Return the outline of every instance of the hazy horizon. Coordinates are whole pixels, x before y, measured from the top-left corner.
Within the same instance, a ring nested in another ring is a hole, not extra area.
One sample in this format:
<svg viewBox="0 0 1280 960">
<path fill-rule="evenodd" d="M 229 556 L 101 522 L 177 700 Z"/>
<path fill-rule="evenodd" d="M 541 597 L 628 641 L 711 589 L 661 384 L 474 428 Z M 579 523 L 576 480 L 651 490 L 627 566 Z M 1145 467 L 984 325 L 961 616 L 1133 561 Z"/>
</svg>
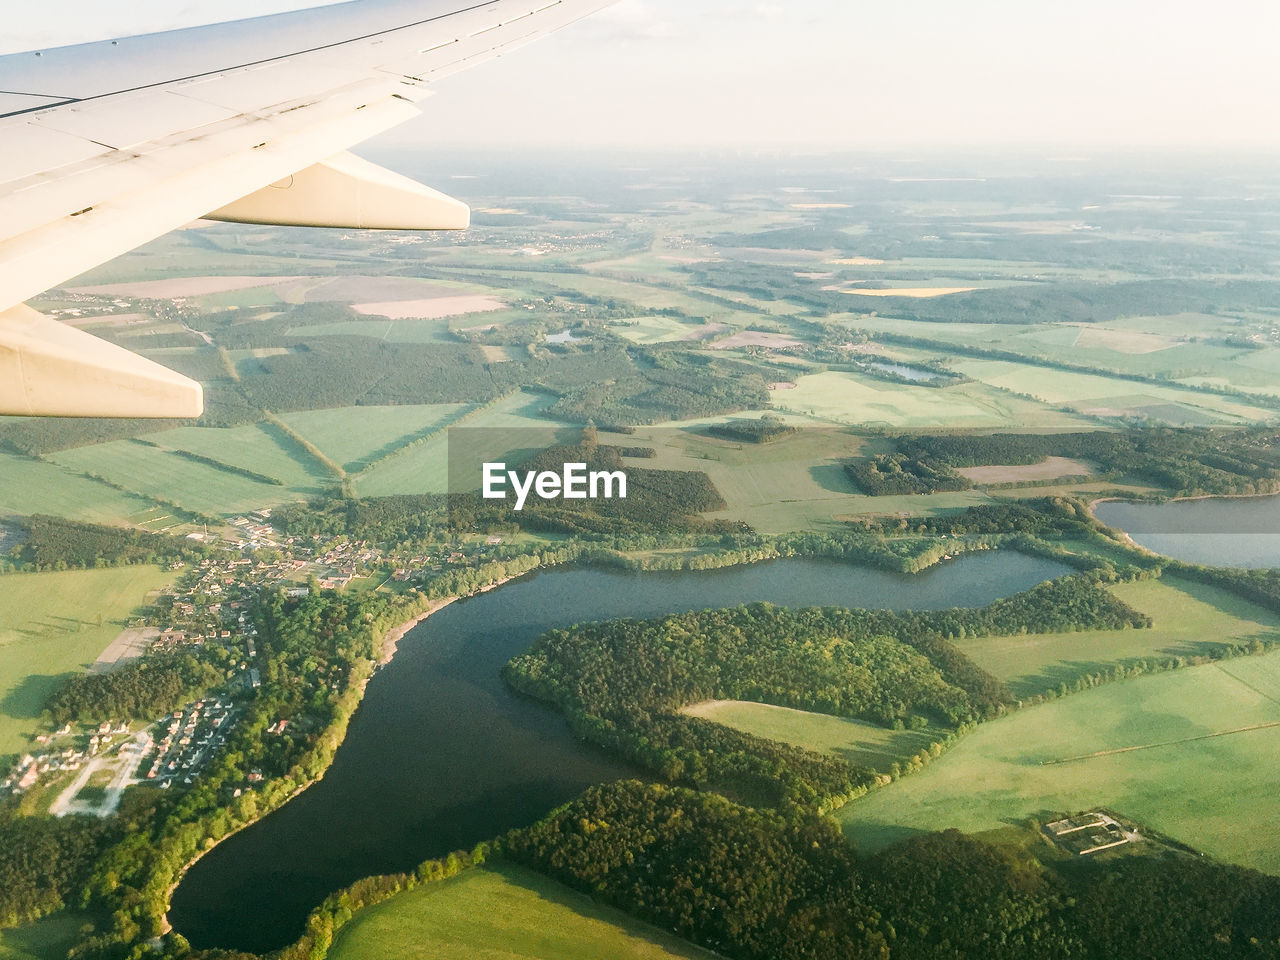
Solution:
<svg viewBox="0 0 1280 960">
<path fill-rule="evenodd" d="M 782 149 L 789 153 L 941 149 L 1269 151 L 1280 145 L 1272 107 L 1280 97 L 1280 67 L 1270 51 L 1271 38 L 1280 33 L 1280 8 L 1260 0 L 1226 0 L 1206 16 L 1203 5 L 1185 1 L 1162 4 L 1157 17 L 1148 3 L 1084 0 L 1068 10 L 989 0 L 963 5 L 923 2 L 854 6 L 826 0 L 790 5 L 705 0 L 694 9 L 676 0 L 623 0 L 615 6 L 517 53 L 440 82 L 437 95 L 423 105 L 425 116 L 375 141 L 380 148 L 416 144 L 455 147 Z M 39 8 L 11 12 L 0 51 L 10 52 L 314 6 L 297 0 L 194 0 L 177 6 L 150 0 L 112 6 L 84 0 L 61 3 L 57 25 Z"/>
</svg>

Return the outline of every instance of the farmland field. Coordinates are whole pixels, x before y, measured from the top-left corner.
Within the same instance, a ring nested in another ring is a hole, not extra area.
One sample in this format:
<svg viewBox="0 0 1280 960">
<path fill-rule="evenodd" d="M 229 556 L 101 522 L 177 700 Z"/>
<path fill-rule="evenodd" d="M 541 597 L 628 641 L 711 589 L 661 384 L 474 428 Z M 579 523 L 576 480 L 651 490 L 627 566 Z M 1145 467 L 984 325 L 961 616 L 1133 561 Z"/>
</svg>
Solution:
<svg viewBox="0 0 1280 960">
<path fill-rule="evenodd" d="M 319 492 L 322 485 L 332 479 L 294 440 L 271 424 L 261 423 L 248 426 L 232 428 L 181 428 L 147 438 L 166 449 L 184 450 L 215 459 L 221 462 L 282 480 L 285 487 L 301 493 Z"/>
<path fill-rule="evenodd" d="M 422 886 L 362 912 L 336 938 L 329 956 L 332 960 L 367 960 L 395 957 L 405 960 L 656 960 L 680 958 L 711 958 L 710 954 L 527 870 L 509 866 L 470 870 L 451 880 Z"/>
<path fill-rule="evenodd" d="M 611 324 L 610 329 L 615 333 L 634 343 L 649 344 L 672 341 L 682 341 L 702 339 L 727 330 L 723 325 L 696 325 L 684 323 L 674 318 L 659 316 L 650 316 Z"/>
<path fill-rule="evenodd" d="M 377 406 L 358 406 L 286 414 L 281 418 L 293 429 L 350 472 L 355 472 L 419 435 L 446 425 L 468 408 L 462 404 L 437 404 L 431 405 Z"/>
<path fill-rule="evenodd" d="M 937 388 L 891 383 L 851 373 L 830 371 L 799 377 L 793 389 L 772 391 L 772 402 L 779 409 L 804 413 L 841 423 L 874 425 L 891 429 L 1040 426 L 1090 428 L 1093 424 L 1034 402 L 993 390 L 979 383 Z"/>
<path fill-rule="evenodd" d="M 958 468 L 956 472 L 977 484 L 988 484 L 1031 481 L 1036 480 L 1053 480 L 1063 477 L 1088 475 L 1094 472 L 1089 465 L 1080 461 L 1062 457 L 1048 457 L 1040 463 L 1017 465 L 998 465 Z"/>
<path fill-rule="evenodd" d="M 150 500 L 123 492 L 47 461 L 43 462 L 0 451 L 0 476 L 4 476 L 0 488 L 0 514 L 21 516 L 41 513 L 99 522 L 118 522 L 129 516 L 155 506 Z"/>
<path fill-rule="evenodd" d="M 858 720 L 745 701 L 709 701 L 685 708 L 684 713 L 714 721 L 753 735 L 796 745 L 811 750 L 839 757 L 850 763 L 885 773 L 895 761 L 905 760 L 927 748 L 935 738 L 929 731 L 894 730 Z"/>
<path fill-rule="evenodd" d="M 1066 404 L 1085 413 L 1104 416 L 1118 416 L 1145 412 L 1157 418 L 1186 423 L 1236 423 L 1271 419 L 1274 411 L 1248 405 L 1234 399 L 1177 388 L 1009 362 L 960 358 L 951 363 L 952 368 L 976 380 L 1018 393 L 1028 394 L 1049 403 Z"/>
<path fill-rule="evenodd" d="M 38 722 L 44 701 L 62 675 L 88 668 L 114 639 L 127 617 L 144 603 L 148 593 L 173 581 L 175 575 L 147 565 L 99 570 L 5 575 L 0 578 L 0 756 L 22 751 Z"/>
<path fill-rule="evenodd" d="M 320 336 L 360 336 L 393 343 L 457 343 L 456 339 L 450 331 L 448 319 L 423 319 L 395 320 L 371 318 L 312 325 L 298 328 L 295 332 L 309 337 Z"/>
<path fill-rule="evenodd" d="M 0 931 L 0 960 L 65 960 L 69 950 L 79 938 L 81 927 L 86 923 L 86 917 L 64 910 L 32 923 Z"/>
<path fill-rule="evenodd" d="M 957 645 L 980 666 L 1007 682 L 1016 696 L 1032 696 L 1113 664 L 1149 657 L 1194 656 L 1214 653 L 1224 646 L 1245 647 L 1254 639 L 1280 637 L 1280 616 L 1213 587 L 1167 576 L 1159 579 L 1109 585 L 1108 589 L 1123 601 L 1153 618 L 1153 628 L 1116 631 L 1090 631 L 956 640 Z"/>
<path fill-rule="evenodd" d="M 355 480 L 359 494 L 366 497 L 445 492 L 448 486 L 448 469 L 449 431 L 442 430 L 423 443 L 395 454 L 358 476 Z M 561 424 L 538 415 L 556 400 L 550 395 L 520 391 L 492 405 L 445 421 L 452 427 L 500 431 L 483 440 L 502 439 L 502 434 L 509 434 L 508 443 L 498 443 L 503 449 L 489 449 L 490 443 L 481 443 L 484 453 L 499 457 L 517 444 L 522 431 L 538 430 L 537 436 L 549 436 Z"/>
<path fill-rule="evenodd" d="M 185 459 L 165 450 L 150 447 L 125 440 L 106 443 L 59 452 L 50 456 L 50 460 L 71 470 L 91 472 L 145 496 L 153 496 L 176 503 L 185 509 L 208 514 L 225 514 L 263 507 L 298 498 L 312 488 L 309 482 L 306 488 L 295 491 L 286 486 L 279 486 Z"/>
<path fill-rule="evenodd" d="M 603 436 L 607 442 L 651 447 L 657 456 L 637 461 L 635 465 L 658 469 L 706 472 L 727 504 L 725 509 L 706 516 L 743 521 L 766 534 L 840 525 L 837 518 L 863 512 L 882 514 L 904 510 L 927 514 L 989 501 L 979 490 L 928 496 L 868 497 L 858 492 L 842 470 L 845 459 L 877 451 L 876 441 L 830 425 L 815 425 L 805 416 L 783 415 L 802 429 L 791 436 L 766 444 L 741 443 L 708 436 L 705 427 L 724 418 L 682 422 L 681 426 L 638 427 L 635 434 L 627 437 Z"/>
<path fill-rule="evenodd" d="M 1280 720 L 1280 654 L 1271 653 L 1115 683 L 1020 711 L 980 727 L 928 767 L 846 806 L 837 814 L 850 840 L 866 851 L 920 831 L 956 827 L 968 831 L 986 830 L 1029 817 L 1106 805 L 1217 858 L 1274 873 L 1280 870 L 1280 837 L 1272 827 L 1280 815 L 1280 796 L 1274 788 L 1274 772 L 1280 759 L 1280 726 L 1230 733 Z M 1135 745 L 1151 748 L 1065 762 L 1051 762 Z"/>
</svg>

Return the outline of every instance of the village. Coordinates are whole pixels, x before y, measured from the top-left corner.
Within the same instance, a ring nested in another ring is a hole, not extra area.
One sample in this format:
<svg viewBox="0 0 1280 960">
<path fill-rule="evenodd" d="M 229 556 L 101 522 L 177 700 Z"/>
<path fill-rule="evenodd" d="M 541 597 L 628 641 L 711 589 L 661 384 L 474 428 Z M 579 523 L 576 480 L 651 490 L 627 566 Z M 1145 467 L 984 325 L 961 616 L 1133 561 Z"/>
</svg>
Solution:
<svg viewBox="0 0 1280 960">
<path fill-rule="evenodd" d="M 111 814 L 125 786 L 147 784 L 162 789 L 191 785 L 226 742 L 236 722 L 237 704 L 254 695 L 262 682 L 259 630 L 254 618 L 258 595 L 265 589 L 279 589 L 292 599 L 307 596 L 313 589 L 345 590 L 363 578 L 375 587 L 387 582 L 406 585 L 450 565 L 475 561 L 468 551 L 454 550 L 436 556 L 424 553 L 388 558 L 363 540 L 288 537 L 271 525 L 269 509 L 231 518 L 222 531 L 190 534 L 189 539 L 219 548 L 216 552 L 188 565 L 176 560 L 172 568 L 181 572 L 173 587 L 156 598 L 147 615 L 133 620 L 91 667 L 90 673 L 108 673 L 153 653 L 192 653 L 221 669 L 227 679 L 215 695 L 193 701 L 148 725 L 98 718 L 37 735 L 29 749 L 0 780 L 0 794 L 25 794 L 38 786 L 48 788 L 51 813 Z M 282 735 L 289 721 L 280 719 L 268 733 Z M 487 552 L 502 542 L 491 536 L 480 550 Z"/>
</svg>

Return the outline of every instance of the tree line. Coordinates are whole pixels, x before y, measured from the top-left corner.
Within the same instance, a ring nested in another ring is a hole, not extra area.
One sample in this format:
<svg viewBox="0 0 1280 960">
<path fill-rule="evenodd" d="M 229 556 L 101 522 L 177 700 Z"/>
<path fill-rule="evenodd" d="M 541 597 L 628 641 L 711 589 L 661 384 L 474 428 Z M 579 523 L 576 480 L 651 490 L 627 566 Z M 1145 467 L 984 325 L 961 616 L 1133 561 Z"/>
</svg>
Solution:
<svg viewBox="0 0 1280 960">
<path fill-rule="evenodd" d="M 76 674 L 69 677 L 49 695 L 44 708 L 56 727 L 71 722 L 142 719 L 152 720 L 192 699 L 223 679 L 222 674 L 211 665 L 189 654 L 158 654 L 102 674 Z"/>
<path fill-rule="evenodd" d="M 682 713 L 682 707 L 705 700 L 746 700 L 893 725 L 934 723 L 958 728 L 1003 712 L 1015 701 L 1005 686 L 966 657 L 952 641 L 956 638 L 1087 629 L 1109 630 L 1149 627 L 1152 622 L 1104 589 L 1092 575 L 1063 577 L 981 608 L 918 612 L 782 608 L 764 603 L 642 620 L 616 620 L 546 633 L 529 652 L 508 662 L 503 677 L 516 691 L 555 706 L 579 735 L 668 781 L 713 789 L 756 802 L 830 808 L 859 794 L 874 782 L 874 773 L 802 749 L 750 736 Z"/>
<path fill-rule="evenodd" d="M 512 832 L 495 845 L 501 855 L 734 960 L 1139 960 L 1230 960 L 1280 955 L 1280 917 L 1272 907 L 1280 893 L 1280 879 L 1171 852 L 1134 855 L 1111 861 L 1058 860 L 1032 846 L 997 845 L 953 831 L 925 834 L 868 857 L 858 857 L 832 820 L 803 813 L 791 816 L 741 806 L 712 794 L 632 781 L 592 788 L 536 825 Z"/>
<path fill-rule="evenodd" d="M 1076 457 L 1098 466 L 1105 475 L 1138 477 L 1180 496 L 1203 494 L 1231 495 L 1272 493 L 1280 490 L 1280 432 L 1274 427 L 1257 427 L 1239 431 L 1199 428 L 1153 428 L 1120 432 L 1099 431 L 1046 435 L 1022 434 L 902 436 L 895 439 L 901 456 L 927 462 L 934 469 L 994 465 L 1038 464 L 1051 456 Z"/>
<path fill-rule="evenodd" d="M 96 524 L 45 515 L 34 515 L 19 521 L 27 534 L 15 553 L 18 562 L 39 571 L 82 569 L 137 564 L 157 564 L 176 560 L 195 561 L 206 555 L 205 547 L 186 539 L 170 535 Z"/>
</svg>

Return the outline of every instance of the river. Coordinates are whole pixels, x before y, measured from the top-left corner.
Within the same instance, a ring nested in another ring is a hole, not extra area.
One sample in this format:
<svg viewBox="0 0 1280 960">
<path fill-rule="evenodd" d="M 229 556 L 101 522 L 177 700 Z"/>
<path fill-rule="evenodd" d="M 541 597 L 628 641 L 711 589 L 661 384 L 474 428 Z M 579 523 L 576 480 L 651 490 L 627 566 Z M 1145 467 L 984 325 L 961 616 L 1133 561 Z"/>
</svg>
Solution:
<svg viewBox="0 0 1280 960">
<path fill-rule="evenodd" d="M 1071 571 L 1060 563 L 1007 551 L 966 555 L 910 577 L 823 559 L 789 559 L 703 572 L 646 573 L 580 568 L 540 573 L 441 609 L 403 638 L 393 661 L 372 678 L 343 743 L 324 779 L 258 823 L 224 841 L 194 865 L 175 892 L 169 919 L 196 948 L 221 947 L 261 952 L 283 946 L 299 937 L 307 914 L 328 894 L 368 875 L 411 870 L 424 860 L 473 845 L 536 819 L 592 784 L 637 774 L 573 738 L 558 714 L 510 693 L 499 677 L 500 668 L 547 630 L 600 619 L 652 616 L 761 601 L 782 605 L 922 609 L 983 605 Z"/>
<path fill-rule="evenodd" d="M 1095 513 L 1102 522 L 1128 533 L 1134 541 L 1151 550 L 1181 560 L 1209 565 L 1260 568 L 1280 566 L 1280 496 L 1238 498 L 1208 498 L 1170 501 L 1163 503 L 1132 503 L 1121 501 L 1105 501 L 1096 505 Z"/>
</svg>

